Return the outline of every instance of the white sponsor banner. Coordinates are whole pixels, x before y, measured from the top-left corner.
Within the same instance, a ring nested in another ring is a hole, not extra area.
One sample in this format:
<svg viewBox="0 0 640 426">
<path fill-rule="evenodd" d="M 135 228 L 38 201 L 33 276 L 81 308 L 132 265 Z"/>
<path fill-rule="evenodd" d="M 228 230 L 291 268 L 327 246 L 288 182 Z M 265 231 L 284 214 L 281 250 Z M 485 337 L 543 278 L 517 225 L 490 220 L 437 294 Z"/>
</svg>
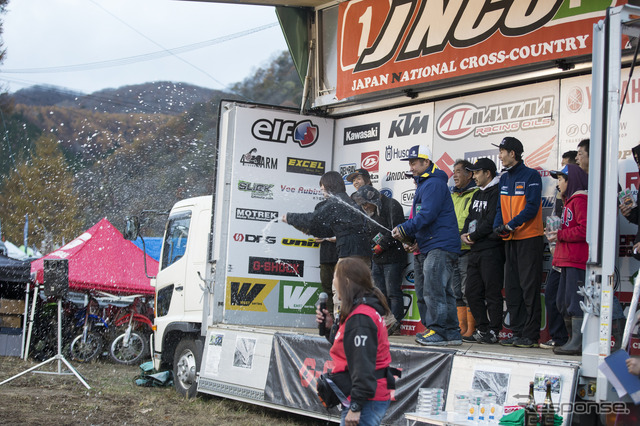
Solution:
<svg viewBox="0 0 640 426">
<path fill-rule="evenodd" d="M 369 171 L 373 186 L 386 195 L 399 201 L 402 205 L 406 216 L 408 216 L 411 208 L 415 185 L 413 179 L 404 174 L 409 171 L 408 162 L 402 160 L 412 146 L 421 144 L 432 148 L 433 122 L 433 103 L 428 103 L 420 105 L 405 107 L 336 120 L 335 130 L 334 169 L 338 171 L 345 177 L 355 169 L 364 168 Z M 353 185 L 345 180 L 348 194 L 354 192 Z"/>
<path fill-rule="evenodd" d="M 583 139 L 590 138 L 590 128 L 592 107 L 591 88 L 591 75 L 563 79 L 561 83 L 559 136 L 560 142 L 559 154 L 571 150 L 577 150 L 578 143 Z M 630 150 L 640 142 L 640 121 L 636 118 L 640 116 L 640 78 L 636 77 L 631 80 L 620 120 L 619 139 L 619 183 L 623 189 L 631 189 L 636 198 L 640 187 L 638 169 Z M 636 224 L 631 224 L 619 213 L 619 237 L 618 267 L 622 291 L 632 291 L 630 277 L 637 272 L 640 265 L 632 256 L 632 248 L 637 229 Z M 623 88 L 627 85 L 629 69 L 623 69 L 621 77 Z"/>
</svg>

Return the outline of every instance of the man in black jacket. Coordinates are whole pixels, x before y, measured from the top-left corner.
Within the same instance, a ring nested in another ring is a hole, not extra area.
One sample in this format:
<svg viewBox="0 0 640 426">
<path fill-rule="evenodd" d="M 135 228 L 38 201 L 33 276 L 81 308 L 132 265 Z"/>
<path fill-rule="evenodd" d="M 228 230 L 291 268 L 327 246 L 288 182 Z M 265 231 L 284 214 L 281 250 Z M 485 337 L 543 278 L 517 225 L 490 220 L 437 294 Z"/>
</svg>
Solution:
<svg viewBox="0 0 640 426">
<path fill-rule="evenodd" d="M 479 189 L 474 194 L 471 200 L 469 214 L 465 221 L 461 236 L 462 242 L 470 245 L 470 249 L 465 290 L 465 294 L 469 307 L 476 322 L 476 332 L 469 337 L 463 336 L 463 341 L 490 344 L 497 344 L 499 332 L 502 328 L 503 310 L 503 303 L 502 292 L 504 273 L 504 265 L 505 257 L 503 240 L 493 232 L 493 224 L 500 191 L 496 174 L 496 165 L 490 158 L 481 158 L 472 166 L 467 168 L 473 172 L 473 177 Z"/>
<path fill-rule="evenodd" d="M 391 236 L 391 229 L 405 221 L 403 208 L 397 200 L 385 196 L 370 185 L 364 185 L 352 194 L 352 198 L 369 216 L 372 220 L 369 225 L 373 256 L 372 269 L 372 274 L 375 285 L 386 297 L 395 321 L 388 329 L 390 335 L 398 333 L 404 316 L 404 308 L 402 287 L 402 272 L 407 260 L 407 255 L 403 248 L 402 243 Z"/>
</svg>

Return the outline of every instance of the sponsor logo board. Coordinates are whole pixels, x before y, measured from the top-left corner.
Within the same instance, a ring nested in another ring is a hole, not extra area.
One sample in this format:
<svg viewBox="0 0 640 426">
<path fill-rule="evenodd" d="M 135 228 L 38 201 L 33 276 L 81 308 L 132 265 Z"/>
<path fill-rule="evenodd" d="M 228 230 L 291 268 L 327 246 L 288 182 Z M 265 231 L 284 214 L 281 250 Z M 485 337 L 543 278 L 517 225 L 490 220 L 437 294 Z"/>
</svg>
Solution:
<svg viewBox="0 0 640 426">
<path fill-rule="evenodd" d="M 297 247 L 303 247 L 316 248 L 320 247 L 321 242 L 316 242 L 314 238 L 304 239 L 282 238 L 281 243 L 286 246 Z"/>
<path fill-rule="evenodd" d="M 320 283 L 306 283 L 280 280 L 279 305 L 278 311 L 282 313 L 305 314 L 315 314 L 315 305 L 317 302 L 318 296 L 321 291 L 321 287 Z"/>
<path fill-rule="evenodd" d="M 257 209 L 243 208 L 236 208 L 236 219 L 258 221 L 267 222 L 276 221 L 279 216 L 279 212 L 275 211 L 261 210 Z"/>
<path fill-rule="evenodd" d="M 287 172 L 304 174 L 317 175 L 322 176 L 325 172 L 325 161 L 312 160 L 289 157 L 287 157 Z"/>
<path fill-rule="evenodd" d="M 250 166 L 260 168 L 273 169 L 277 169 L 278 159 L 273 157 L 267 157 L 257 154 L 257 148 L 252 148 L 249 152 L 241 156 L 240 163 L 244 166 Z"/>
<path fill-rule="evenodd" d="M 264 303 L 265 299 L 275 287 L 279 280 L 243 278 L 228 277 L 225 300 L 225 309 L 250 311 L 259 312 L 266 312 L 268 311 Z"/>
<path fill-rule="evenodd" d="M 344 145 L 348 145 L 375 141 L 379 140 L 380 122 L 376 123 L 368 124 L 358 126 L 348 127 L 344 129 Z"/>
<path fill-rule="evenodd" d="M 302 148 L 306 148 L 315 144 L 319 136 L 319 129 L 317 125 L 313 124 L 311 120 L 295 121 L 296 120 L 268 119 L 261 119 L 254 122 L 252 126 L 252 134 L 257 140 L 280 143 L 286 143 L 290 140 L 296 143 Z"/>
<path fill-rule="evenodd" d="M 233 236 L 233 240 L 237 242 L 258 243 L 275 244 L 276 240 L 276 236 L 267 236 L 252 234 L 235 233 Z"/>
<path fill-rule="evenodd" d="M 282 259 L 249 256 L 248 273 L 253 274 L 273 275 L 295 277 L 303 277 L 304 273 L 304 260 Z"/>
<path fill-rule="evenodd" d="M 238 182 L 238 190 L 251 193 L 251 198 L 268 199 L 273 199 L 273 194 L 272 189 L 274 185 L 272 184 L 256 183 L 240 180 Z"/>
</svg>

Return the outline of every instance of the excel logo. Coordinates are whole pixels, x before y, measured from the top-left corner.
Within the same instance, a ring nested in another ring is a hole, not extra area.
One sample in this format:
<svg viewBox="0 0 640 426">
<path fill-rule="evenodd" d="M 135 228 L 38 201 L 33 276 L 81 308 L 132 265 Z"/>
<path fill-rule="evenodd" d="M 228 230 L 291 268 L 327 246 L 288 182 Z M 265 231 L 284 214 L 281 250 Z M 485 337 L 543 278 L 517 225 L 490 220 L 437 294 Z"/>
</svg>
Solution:
<svg viewBox="0 0 640 426">
<path fill-rule="evenodd" d="M 231 310 L 239 310 L 259 312 L 268 312 L 267 308 L 264 302 L 265 298 L 269 295 L 278 282 L 277 280 L 240 278 L 228 277 L 227 284 L 225 302 L 225 308 Z"/>
<path fill-rule="evenodd" d="M 278 310 L 280 313 L 309 314 L 314 314 L 316 305 L 320 291 L 320 283 L 306 283 L 290 281 L 280 281 L 279 306 Z"/>
</svg>

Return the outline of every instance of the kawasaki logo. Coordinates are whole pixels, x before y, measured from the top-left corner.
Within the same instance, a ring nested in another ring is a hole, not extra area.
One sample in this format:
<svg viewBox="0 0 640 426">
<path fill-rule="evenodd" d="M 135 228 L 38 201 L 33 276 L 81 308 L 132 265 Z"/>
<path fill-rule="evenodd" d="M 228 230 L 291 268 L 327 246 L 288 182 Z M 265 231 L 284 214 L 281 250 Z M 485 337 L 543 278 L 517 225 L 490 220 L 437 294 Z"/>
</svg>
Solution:
<svg viewBox="0 0 640 426">
<path fill-rule="evenodd" d="M 267 119 L 262 119 L 255 121 L 252 127 L 252 135 L 259 140 L 272 142 L 285 143 L 290 139 L 304 148 L 314 145 L 318 138 L 319 132 L 318 126 L 314 125 L 310 120 L 306 120 L 298 122 L 291 120 L 274 119 L 271 121 Z"/>
<path fill-rule="evenodd" d="M 374 123 L 365 125 L 350 127 L 344 129 L 344 145 L 354 144 L 373 141 L 379 140 L 379 135 L 380 123 Z"/>
<path fill-rule="evenodd" d="M 535 98 L 513 102 L 492 105 L 485 107 L 478 107 L 472 104 L 458 104 L 445 111 L 437 121 L 437 132 L 443 139 L 452 140 L 460 139 L 472 133 L 476 136 L 487 136 L 497 133 L 513 132 L 522 129 L 529 129 L 552 126 L 553 122 L 554 96 L 547 96 L 540 98 Z"/>
<path fill-rule="evenodd" d="M 424 0 L 420 2 L 413 0 L 396 0 L 391 2 L 390 9 L 380 32 L 371 46 L 363 50 L 354 69 L 354 73 L 381 67 L 395 58 L 395 63 L 426 56 L 433 53 L 443 51 L 446 46 L 450 45 L 457 49 L 468 47 L 484 42 L 497 32 L 509 37 L 521 36 L 532 32 L 542 27 L 554 17 L 564 0 L 536 1 L 538 0 L 521 1 L 509 0 L 491 3 L 491 8 L 483 2 L 455 1 L 444 2 Z"/>
<path fill-rule="evenodd" d="M 414 112 L 399 114 L 399 119 L 392 121 L 388 137 L 391 138 L 395 136 L 403 137 L 404 136 L 415 135 L 421 133 L 426 133 L 430 116 L 426 115 L 419 116 L 420 111 Z"/>
</svg>

